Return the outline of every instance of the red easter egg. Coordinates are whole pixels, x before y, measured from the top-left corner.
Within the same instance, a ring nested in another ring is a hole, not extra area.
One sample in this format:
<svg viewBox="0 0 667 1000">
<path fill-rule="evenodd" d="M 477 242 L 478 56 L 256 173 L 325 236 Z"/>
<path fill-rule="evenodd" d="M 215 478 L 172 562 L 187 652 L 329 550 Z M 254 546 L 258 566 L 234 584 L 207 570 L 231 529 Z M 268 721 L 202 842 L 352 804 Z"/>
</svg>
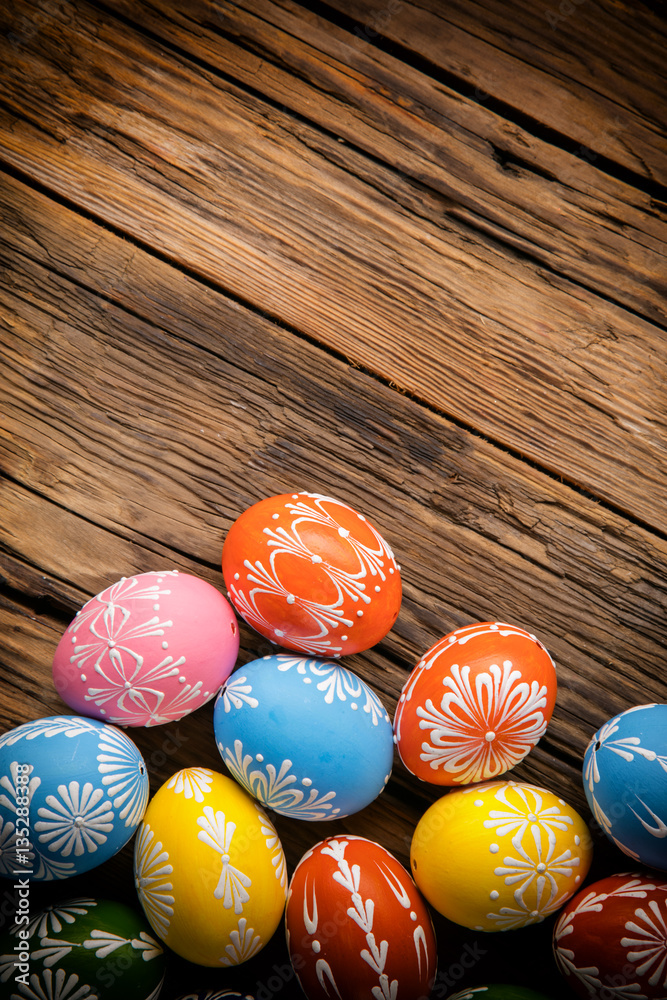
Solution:
<svg viewBox="0 0 667 1000">
<path fill-rule="evenodd" d="M 534 747 L 545 731 L 554 707 L 557 685 L 555 667 L 548 652 L 535 636 L 520 628 L 502 623 L 484 622 L 458 629 L 444 637 L 425 654 L 413 670 L 401 693 L 394 719 L 395 740 L 401 759 L 410 772 L 422 780 L 439 785 L 459 785 L 496 778 L 515 766 Z"/>
<path fill-rule="evenodd" d="M 408 873 L 392 854 L 379 845 L 362 837 L 344 835 L 323 840 L 304 855 L 294 872 L 289 889 L 285 921 L 290 958 L 308 1000 L 329 1000 L 333 997 L 343 997 L 347 1000 L 373 1000 L 377 998 L 414 998 L 428 996 L 436 972 L 437 946 L 428 908 Z"/>
<path fill-rule="evenodd" d="M 667 995 L 667 882 L 659 873 L 646 872 L 615 874 L 586 886 L 566 904 L 554 929 L 553 946 L 557 965 L 573 991 L 587 1000 L 631 1000 L 664 1000 Z"/>
<path fill-rule="evenodd" d="M 301 493 L 273 496 L 251 506 L 232 524 L 223 545 L 222 568 L 229 599 L 249 626 L 280 646 L 318 656 L 336 657 L 369 649 L 389 632 L 400 610 L 401 584 L 399 568 L 388 545 L 366 518 L 344 503 L 318 494 Z"/>
</svg>

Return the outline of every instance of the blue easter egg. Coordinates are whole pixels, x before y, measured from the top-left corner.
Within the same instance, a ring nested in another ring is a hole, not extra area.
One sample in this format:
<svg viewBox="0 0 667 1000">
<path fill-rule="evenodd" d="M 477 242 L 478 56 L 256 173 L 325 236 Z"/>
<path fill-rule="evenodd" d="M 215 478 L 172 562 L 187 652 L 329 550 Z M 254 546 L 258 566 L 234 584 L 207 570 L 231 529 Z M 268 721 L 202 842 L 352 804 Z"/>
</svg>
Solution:
<svg viewBox="0 0 667 1000">
<path fill-rule="evenodd" d="M 100 865 L 122 849 L 134 833 L 145 812 L 149 793 L 149 781 L 146 765 L 134 742 L 116 727 L 98 720 L 76 716 L 54 716 L 28 722 L 0 736 L 0 876 L 46 881 L 78 875 Z"/>
<path fill-rule="evenodd" d="M 279 653 L 254 660 L 237 670 L 226 682 L 217 699 L 214 711 L 215 738 L 222 758 L 233 777 L 265 806 L 280 814 L 308 821 L 335 819 L 356 813 L 378 797 L 389 779 L 393 762 L 393 737 L 390 717 L 378 697 L 362 679 L 338 662 Z"/>
<path fill-rule="evenodd" d="M 667 871 L 667 704 L 652 704 L 633 707 L 609 720 L 592 737 L 585 752 L 583 771 L 585 792 L 593 815 L 607 836 L 626 855 L 647 866 Z"/>
</svg>

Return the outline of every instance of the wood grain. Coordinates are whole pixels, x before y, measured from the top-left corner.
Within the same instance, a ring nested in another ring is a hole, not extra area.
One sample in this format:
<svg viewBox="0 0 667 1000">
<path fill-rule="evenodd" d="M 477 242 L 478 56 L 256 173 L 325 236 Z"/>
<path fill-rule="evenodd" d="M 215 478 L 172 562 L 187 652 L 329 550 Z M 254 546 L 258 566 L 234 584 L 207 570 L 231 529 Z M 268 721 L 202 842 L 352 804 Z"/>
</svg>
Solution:
<svg viewBox="0 0 667 1000">
<path fill-rule="evenodd" d="M 255 499 L 297 489 L 327 493 L 353 504 L 380 528 L 401 561 L 405 596 L 396 625 L 379 645 L 348 660 L 393 713 L 404 681 L 419 657 L 450 628 L 491 618 L 523 624 L 540 637 L 555 659 L 560 685 L 547 735 L 510 776 L 556 790 L 582 812 L 594 839 L 593 880 L 625 864 L 593 822 L 582 790 L 582 754 L 593 731 L 618 711 L 651 700 L 666 701 L 665 363 L 663 155 L 655 100 L 664 70 L 656 51 L 663 33 L 644 4 L 587 0 L 545 32 L 549 9 L 514 0 L 328 3 L 282 0 L 82 3 L 22 0 L 0 14 L 0 549 L 0 733 L 32 718 L 68 711 L 51 684 L 51 659 L 62 632 L 84 601 L 121 576 L 170 566 L 197 575 L 223 590 L 219 556 L 230 523 Z M 464 984 L 513 981 L 565 1000 L 573 996 L 557 975 L 551 950 L 552 919 L 512 935 L 478 935 L 435 916 L 440 968 L 434 996 L 449 996 Z M 415 781 L 396 757 L 392 778 L 379 800 L 348 819 L 316 825 L 274 816 L 291 870 L 317 839 L 346 830 L 382 842 L 406 865 L 414 824 L 442 789 Z M 235 970 L 205 970 L 172 957 L 162 1000 L 205 986 L 230 987 L 261 999 L 301 997 L 280 932 L 260 954 Z M 148 764 L 152 791 L 181 766 L 223 767 L 212 735 L 212 703 L 175 724 L 131 732 Z M 135 902 L 131 844 L 89 876 L 34 887 L 31 904 L 93 893 Z M 240 664 L 273 649 L 242 622 Z M 13 909 L 12 892 L 0 885 L 0 929 Z M 624 40 L 624 88 L 616 69 Z"/>
<path fill-rule="evenodd" d="M 607 167 L 618 163 L 639 177 L 664 185 L 667 181 L 664 92 L 667 26 L 663 15 L 646 4 L 603 0 L 576 0 L 572 3 L 553 2 L 537 5 L 527 0 L 517 0 L 501 5 L 483 0 L 455 0 L 444 5 L 437 0 L 395 0 L 361 0 L 352 8 L 342 0 L 332 0 L 326 5 L 359 22 L 358 39 L 368 44 L 383 36 L 437 69 L 469 85 L 482 99 L 501 101 L 505 116 L 527 116 L 541 133 L 549 129 L 579 145 L 578 154 L 594 162 L 604 157 Z"/>
<path fill-rule="evenodd" d="M 4 97 L 12 111 L 3 113 L 0 149 L 8 162 L 143 245 L 155 244 L 171 260 L 416 395 L 438 409 L 602 497 L 640 520 L 664 530 L 664 416 L 661 375 L 666 344 L 660 330 L 583 288 L 458 232 L 416 218 L 387 196 L 321 154 L 321 145 L 340 145 L 304 126 L 286 128 L 286 119 L 220 77 L 161 52 L 159 46 L 81 4 L 75 12 L 61 4 L 61 12 L 21 47 L 11 50 Z M 226 179 L 220 194 L 210 198 L 220 176 Z M 281 202 L 281 221 L 275 219 L 275 197 Z M 197 106 L 188 96 L 197 88 Z"/>
<path fill-rule="evenodd" d="M 559 664 L 563 684 L 549 740 L 549 767 L 563 766 L 568 792 L 584 806 L 578 776 L 573 780 L 569 765 L 601 722 L 639 696 L 661 698 L 666 545 L 657 538 L 395 392 L 317 348 L 297 340 L 156 259 L 17 182 L 8 180 L 4 209 L 15 222 L 0 255 L 6 278 L 0 298 L 6 323 L 2 357 L 11 376 L 4 396 L 9 433 L 2 446 L 5 516 L 1 537 L 7 552 L 21 565 L 37 567 L 32 577 L 7 577 L 12 587 L 38 599 L 49 596 L 41 581 L 68 581 L 72 614 L 82 593 L 91 596 L 118 577 L 168 563 L 202 575 L 220 586 L 219 555 L 228 525 L 250 502 L 294 488 L 320 489 L 363 509 L 389 538 L 404 568 L 405 598 L 398 624 L 378 649 L 354 660 L 363 676 L 376 685 L 392 710 L 408 671 L 431 644 L 459 623 L 492 618 L 521 622 L 541 635 Z M 246 655 L 259 655 L 256 637 L 250 637 Z M 608 679 L 599 691 L 600 670 Z"/>
<path fill-rule="evenodd" d="M 126 0 L 112 0 L 111 8 L 212 69 L 243 83 L 252 91 L 345 141 L 343 149 L 320 142 L 319 152 L 366 179 L 384 193 L 441 228 L 453 228 L 484 242 L 490 239 L 512 255 L 517 253 L 664 324 L 665 215 L 658 200 L 596 167 L 593 155 L 565 149 L 518 124 L 510 126 L 502 114 L 488 107 L 487 95 L 464 95 L 368 43 L 359 29 L 352 33 L 322 17 L 304 17 L 303 8 L 292 3 L 245 0 L 222 13 L 213 0 L 194 0 L 183 13 L 164 0 L 145 5 Z M 589 134 L 597 135 L 605 127 L 590 108 L 587 117 Z M 667 143 L 660 163 L 667 171 Z M 394 176 L 398 169 L 411 183 Z"/>
<path fill-rule="evenodd" d="M 667 549 L 651 535 L 323 351 L 288 335 L 280 328 L 13 179 L 6 177 L 3 210 L 13 223 L 0 252 L 4 278 L 0 309 L 3 367 L 12 375 L 4 394 L 2 533 L 4 595 L 0 604 L 0 656 L 4 678 L 0 717 L 3 730 L 29 718 L 67 711 L 50 682 L 50 660 L 63 629 L 81 602 L 120 575 L 168 565 L 195 573 L 220 586 L 219 551 L 226 528 L 243 507 L 260 496 L 300 486 L 324 488 L 365 509 L 391 540 L 403 564 L 405 600 L 395 630 L 374 649 L 349 661 L 393 710 L 403 681 L 420 653 L 452 626 L 492 615 L 533 626 L 557 659 L 560 685 L 557 708 L 546 736 L 512 776 L 557 789 L 589 818 L 581 783 L 580 758 L 589 735 L 608 715 L 649 696 L 663 698 L 664 624 L 661 620 Z M 316 838 L 345 830 L 381 841 L 406 864 L 414 824 L 440 790 L 415 783 L 398 762 L 383 798 L 347 820 L 313 826 L 276 817 L 291 869 Z M 132 732 L 149 765 L 153 791 L 178 767 L 198 765 L 224 770 L 211 736 L 211 705 L 173 726 Z M 496 938 L 482 939 L 435 916 L 445 971 L 464 953 L 478 955 L 477 974 L 517 976 L 515 953 Z M 256 960 L 225 977 L 225 986 L 258 987 L 289 965 L 280 934 Z M 131 849 L 126 849 L 95 875 L 95 891 L 132 896 Z M 550 925 L 527 931 L 532 957 L 519 974 L 532 986 L 549 959 Z M 168 1000 L 193 985 L 193 967 L 172 957 Z M 268 644 L 242 625 L 242 662 L 268 651 Z M 615 860 L 594 826 L 597 872 L 612 870 Z M 83 877 L 68 883 L 68 892 L 90 892 L 90 880 Z M 196 970 L 198 984 L 221 984 L 208 970 Z M 48 886 L 36 893 L 48 901 Z"/>
</svg>

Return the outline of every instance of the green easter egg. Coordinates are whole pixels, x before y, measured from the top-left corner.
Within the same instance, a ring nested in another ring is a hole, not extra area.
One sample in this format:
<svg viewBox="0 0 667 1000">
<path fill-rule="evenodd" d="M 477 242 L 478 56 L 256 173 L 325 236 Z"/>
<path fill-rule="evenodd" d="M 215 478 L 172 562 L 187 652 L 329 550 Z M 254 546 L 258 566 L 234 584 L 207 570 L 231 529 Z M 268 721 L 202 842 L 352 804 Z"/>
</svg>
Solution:
<svg viewBox="0 0 667 1000">
<path fill-rule="evenodd" d="M 80 1000 L 156 1000 L 162 987 L 166 958 L 162 945 L 156 940 L 142 913 L 120 902 L 88 898 L 73 898 L 48 906 L 35 913 L 19 907 L 16 922 L 0 941 L 0 992 L 11 1000 L 23 1000 L 34 997 L 55 1000 L 62 997 Z"/>
</svg>

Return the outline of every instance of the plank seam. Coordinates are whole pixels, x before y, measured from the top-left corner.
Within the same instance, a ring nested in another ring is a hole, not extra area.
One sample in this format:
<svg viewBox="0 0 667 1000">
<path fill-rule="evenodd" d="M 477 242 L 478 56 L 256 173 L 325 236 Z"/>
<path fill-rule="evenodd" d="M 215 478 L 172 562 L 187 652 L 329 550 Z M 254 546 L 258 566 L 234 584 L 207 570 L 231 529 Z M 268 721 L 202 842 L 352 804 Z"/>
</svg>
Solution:
<svg viewBox="0 0 667 1000">
<path fill-rule="evenodd" d="M 85 523 L 95 528 L 102 529 L 122 541 L 137 545 L 154 554 L 152 550 L 143 543 L 142 538 L 152 542 L 154 540 L 133 528 L 131 536 L 125 536 L 119 531 L 105 524 L 101 524 L 78 511 L 74 510 L 52 497 L 4 472 L 2 474 L 3 480 L 34 496 L 49 503 L 68 514 L 72 514 Z M 160 543 L 177 555 L 189 561 L 216 572 L 221 571 L 218 563 L 210 562 L 177 547 L 172 544 Z M 1 546 L 6 553 L 23 562 L 23 557 L 8 546 Z M 55 574 L 51 574 L 53 578 L 69 585 L 70 581 L 59 577 Z"/>
<path fill-rule="evenodd" d="M 58 192 L 51 189 L 0 158 L 0 167 L 11 177 L 132 245 L 154 259 L 173 268 L 187 277 L 198 282 L 217 294 L 221 294 L 253 315 L 258 316 L 372 379 L 387 388 L 400 393 L 417 405 L 447 421 L 452 425 L 508 455 L 550 479 L 565 485 L 582 497 L 596 504 L 610 513 L 660 538 L 667 540 L 667 533 L 603 497 L 598 496 L 568 477 L 529 457 L 519 450 L 487 435 L 460 418 L 448 413 L 415 392 L 397 384 L 389 378 L 348 357 L 344 353 L 290 325 L 280 318 L 170 256 L 145 243 L 131 233 L 111 225 Z M 123 306 L 112 299 L 113 305 Z M 146 317 L 137 317 L 145 321 Z"/>
<path fill-rule="evenodd" d="M 378 50 L 395 57 L 436 82 L 477 103 L 481 103 L 473 86 L 453 73 L 448 72 L 407 46 L 385 36 L 379 31 L 367 38 L 363 24 L 352 16 L 343 14 L 320 0 L 311 0 L 308 6 L 309 10 L 340 28 L 356 35 L 361 31 L 365 42 Z M 580 157 L 591 150 L 582 150 L 582 145 L 556 129 L 543 123 L 508 103 L 485 92 L 483 103 L 485 107 L 539 139 L 564 151 Z M 612 178 L 626 183 L 660 202 L 664 202 L 667 197 L 667 186 L 652 178 L 647 178 L 610 158 L 595 152 L 595 166 Z"/>
<path fill-rule="evenodd" d="M 497 231 L 492 234 L 463 214 L 463 209 L 471 210 L 462 201 L 460 210 L 455 206 L 445 213 L 470 233 L 483 236 L 490 245 L 538 267 L 542 270 L 586 291 L 642 320 L 651 323 L 662 330 L 667 330 L 667 320 L 663 324 L 649 308 L 644 312 L 604 291 L 564 271 L 558 270 L 537 254 L 533 254 L 529 249 L 515 246 L 511 232 L 506 240 Z M 138 23 L 106 6 L 99 0 L 90 0 L 91 6 L 125 24 L 176 54 L 181 60 L 191 63 L 238 88 L 245 93 L 290 117 L 332 141 L 338 141 L 340 137 L 325 126 L 300 112 L 281 103 L 259 89 L 239 80 L 212 64 Z M 420 181 L 395 165 L 345 137 L 344 141 L 347 147 L 363 158 L 414 187 L 442 199 L 442 193 L 430 184 Z M 514 166 L 529 171 L 550 181 L 557 181 L 556 175 L 490 143 L 493 157 L 504 170 Z M 338 160 L 317 146 L 316 151 L 329 163 L 401 207 L 400 202 L 369 177 L 355 174 Z M 280 64 L 263 48 L 256 51 L 216 25 L 210 25 L 210 30 L 244 51 L 256 55 L 260 50 L 264 61 L 279 68 Z M 630 181 L 619 176 L 615 178 L 640 189 L 641 175 L 633 175 Z M 290 67 L 289 72 L 303 80 L 315 90 L 323 91 L 305 77 Z M 438 228 L 442 228 L 434 219 L 414 209 L 416 215 Z M 662 205 L 667 199 L 667 187 L 658 186 L 663 194 L 652 199 Z M 580 147 L 572 143 L 574 148 L 567 152 L 580 153 Z M 528 243 L 527 237 L 516 234 L 516 239 Z M 302 136 L 298 138 L 310 148 L 315 148 L 306 142 Z M 462 88 L 456 92 L 469 97 Z M 543 140 L 552 145 L 559 145 L 548 139 Z M 484 104 L 494 111 L 489 102 L 485 100 Z M 543 137 L 525 128 L 539 139 Z"/>
</svg>

